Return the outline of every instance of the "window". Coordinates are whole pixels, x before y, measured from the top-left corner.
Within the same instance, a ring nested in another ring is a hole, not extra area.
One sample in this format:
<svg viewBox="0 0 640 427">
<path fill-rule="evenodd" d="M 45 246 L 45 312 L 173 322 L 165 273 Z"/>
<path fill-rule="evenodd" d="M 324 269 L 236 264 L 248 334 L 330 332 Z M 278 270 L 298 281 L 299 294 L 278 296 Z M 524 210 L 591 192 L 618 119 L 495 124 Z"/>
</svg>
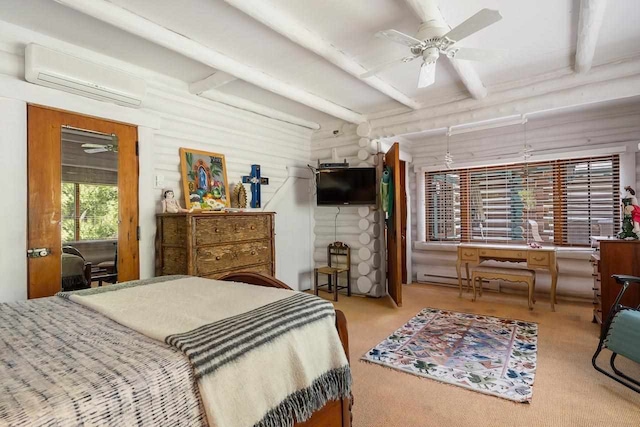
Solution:
<svg viewBox="0 0 640 427">
<path fill-rule="evenodd" d="M 447 241 L 521 243 L 534 241 L 566 245 L 589 245 L 591 235 L 613 235 L 618 230 L 620 213 L 618 200 L 619 176 L 619 156 L 602 157 L 465 169 L 425 173 L 425 228 L 427 241 Z"/>
<path fill-rule="evenodd" d="M 74 183 L 64 182 L 62 186 L 62 242 L 85 240 L 118 239 L 118 186 L 111 185 Z"/>
</svg>

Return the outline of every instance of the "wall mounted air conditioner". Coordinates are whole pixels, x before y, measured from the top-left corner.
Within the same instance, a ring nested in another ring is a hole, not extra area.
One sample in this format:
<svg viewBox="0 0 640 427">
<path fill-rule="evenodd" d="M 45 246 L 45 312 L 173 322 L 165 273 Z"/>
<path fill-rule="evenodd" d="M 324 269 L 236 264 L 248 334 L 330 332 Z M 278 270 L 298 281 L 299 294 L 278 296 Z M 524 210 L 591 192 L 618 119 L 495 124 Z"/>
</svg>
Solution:
<svg viewBox="0 0 640 427">
<path fill-rule="evenodd" d="M 25 79 L 32 83 L 61 90 L 99 100 L 129 107 L 140 107 L 146 92 L 146 84 L 144 80 L 119 70 L 94 63 L 35 44 L 29 44 L 25 50 Z"/>
</svg>

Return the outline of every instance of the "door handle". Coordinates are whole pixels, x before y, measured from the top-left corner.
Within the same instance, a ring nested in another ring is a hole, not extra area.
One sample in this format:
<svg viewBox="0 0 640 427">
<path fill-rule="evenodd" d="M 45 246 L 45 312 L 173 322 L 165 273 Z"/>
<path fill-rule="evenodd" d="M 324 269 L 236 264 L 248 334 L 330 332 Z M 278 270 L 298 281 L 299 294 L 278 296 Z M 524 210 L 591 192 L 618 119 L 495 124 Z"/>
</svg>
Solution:
<svg viewBox="0 0 640 427">
<path fill-rule="evenodd" d="M 48 256 L 51 254 L 51 249 L 47 248 L 31 248 L 27 250 L 27 257 L 32 258 L 40 258 Z"/>
</svg>

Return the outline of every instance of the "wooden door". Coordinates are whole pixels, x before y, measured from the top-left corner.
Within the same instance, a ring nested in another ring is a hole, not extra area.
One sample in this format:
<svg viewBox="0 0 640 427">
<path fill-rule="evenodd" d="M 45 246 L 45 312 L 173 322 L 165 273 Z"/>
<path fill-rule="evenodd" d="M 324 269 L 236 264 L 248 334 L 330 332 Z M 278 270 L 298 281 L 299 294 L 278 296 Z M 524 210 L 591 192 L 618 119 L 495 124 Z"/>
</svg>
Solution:
<svg viewBox="0 0 640 427">
<path fill-rule="evenodd" d="M 42 107 L 29 105 L 28 113 L 28 248 L 46 248 L 50 250 L 49 256 L 28 259 L 28 298 L 44 297 L 53 295 L 61 289 L 61 172 L 61 134 L 63 126 L 103 133 L 118 135 L 118 203 L 119 207 L 118 222 L 118 281 L 138 279 L 139 275 L 139 254 L 137 237 L 138 227 L 138 162 L 136 150 L 137 128 L 133 126 Z"/>
<path fill-rule="evenodd" d="M 385 155 L 385 166 L 390 168 L 393 185 L 393 205 L 389 220 L 387 223 L 387 270 L 388 292 L 392 299 L 398 306 L 402 306 L 402 263 L 403 259 L 402 252 L 402 201 L 404 193 L 401 177 L 400 155 L 399 144 L 395 142 L 390 150 Z"/>
</svg>

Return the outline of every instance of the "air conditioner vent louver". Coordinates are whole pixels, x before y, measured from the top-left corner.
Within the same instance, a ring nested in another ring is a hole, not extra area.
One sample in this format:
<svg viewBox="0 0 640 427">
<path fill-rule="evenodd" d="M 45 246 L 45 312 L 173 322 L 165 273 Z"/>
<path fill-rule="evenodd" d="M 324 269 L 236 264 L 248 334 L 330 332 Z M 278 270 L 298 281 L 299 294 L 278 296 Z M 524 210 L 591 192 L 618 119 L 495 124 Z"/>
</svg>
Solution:
<svg viewBox="0 0 640 427">
<path fill-rule="evenodd" d="M 146 83 L 141 79 L 119 70 L 87 61 L 34 44 L 29 44 L 25 51 L 25 79 L 32 83 L 61 90 L 83 96 L 128 107 L 140 107 L 146 92 Z"/>
</svg>

